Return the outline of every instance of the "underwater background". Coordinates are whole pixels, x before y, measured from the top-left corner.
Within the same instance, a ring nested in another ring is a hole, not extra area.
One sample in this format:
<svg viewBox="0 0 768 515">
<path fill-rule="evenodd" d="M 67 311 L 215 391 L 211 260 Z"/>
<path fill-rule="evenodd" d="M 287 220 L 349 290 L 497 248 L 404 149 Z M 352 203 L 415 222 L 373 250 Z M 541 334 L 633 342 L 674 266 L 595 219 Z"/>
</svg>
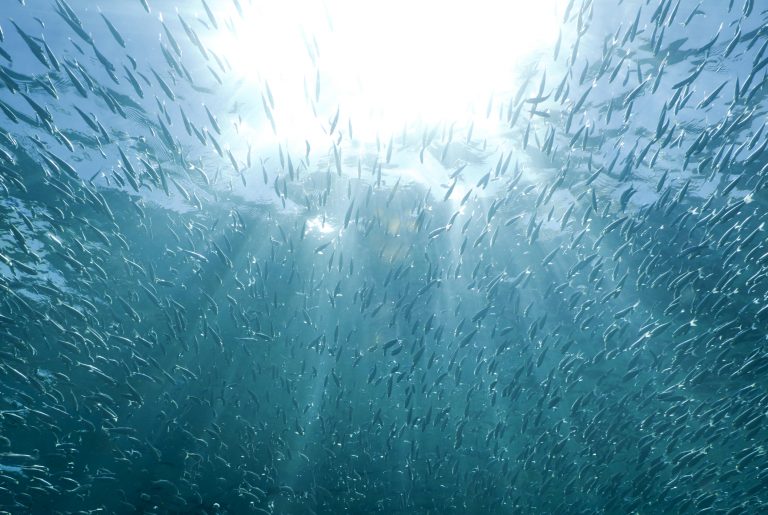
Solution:
<svg viewBox="0 0 768 515">
<path fill-rule="evenodd" d="M 365 4 L 371 12 L 343 15 L 358 3 L 286 2 L 276 15 L 274 4 L 257 0 L 119 0 L 0 0 L 0 510 L 4 513 L 372 513 L 735 514 L 768 512 L 768 369 L 767 192 L 768 5 L 758 0 L 579 0 L 543 2 L 540 10 L 510 1 L 503 17 L 468 3 Z"/>
</svg>

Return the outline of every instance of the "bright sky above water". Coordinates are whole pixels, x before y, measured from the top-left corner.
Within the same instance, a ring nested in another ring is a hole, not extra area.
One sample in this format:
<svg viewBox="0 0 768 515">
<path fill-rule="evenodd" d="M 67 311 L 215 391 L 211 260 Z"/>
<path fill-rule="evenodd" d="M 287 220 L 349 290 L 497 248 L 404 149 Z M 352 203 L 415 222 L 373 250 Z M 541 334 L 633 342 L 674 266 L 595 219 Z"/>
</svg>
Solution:
<svg viewBox="0 0 768 515">
<path fill-rule="evenodd" d="M 236 25 L 210 43 L 225 55 L 237 74 L 260 91 L 268 83 L 276 104 L 275 119 L 278 130 L 285 138 L 298 137 L 316 127 L 315 114 L 335 113 L 337 105 L 353 122 L 356 136 L 368 139 L 377 135 L 398 133 L 405 124 L 468 121 L 485 112 L 490 96 L 515 90 L 518 65 L 543 48 L 551 48 L 558 35 L 559 17 L 556 0 L 524 1 L 481 0 L 472 2 L 426 0 L 418 2 L 399 0 L 376 2 L 369 0 L 328 0 L 321 2 L 302 0 L 242 3 L 245 17 L 234 17 Z M 232 9 L 228 1 L 219 8 Z"/>
</svg>

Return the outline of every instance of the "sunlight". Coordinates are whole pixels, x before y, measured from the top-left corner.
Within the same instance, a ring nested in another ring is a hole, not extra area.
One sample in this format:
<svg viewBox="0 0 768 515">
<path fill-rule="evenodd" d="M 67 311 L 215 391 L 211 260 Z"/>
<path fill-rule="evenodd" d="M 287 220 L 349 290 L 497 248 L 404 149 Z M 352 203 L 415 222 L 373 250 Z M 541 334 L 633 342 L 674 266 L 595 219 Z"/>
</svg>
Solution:
<svg viewBox="0 0 768 515">
<path fill-rule="evenodd" d="M 306 229 L 307 233 L 314 232 L 321 234 L 328 234 L 333 233 L 337 230 L 330 222 L 326 220 L 321 217 L 316 217 L 311 219 L 307 220 L 306 225 Z"/>
<path fill-rule="evenodd" d="M 534 57 L 538 51 L 552 46 L 557 37 L 557 0 L 522 1 L 482 0 L 471 2 L 425 0 L 417 2 L 394 0 L 384 3 L 367 0 L 328 0 L 324 3 L 305 0 L 285 0 L 278 2 L 257 1 L 249 6 L 243 5 L 244 17 L 232 16 L 232 30 L 222 31 L 211 44 L 228 58 L 235 72 L 264 96 L 268 85 L 274 102 L 273 117 L 279 136 L 289 139 L 319 131 L 318 119 L 325 127 L 338 108 L 345 127 L 348 119 L 352 121 L 356 138 L 370 141 L 377 135 L 394 134 L 410 123 L 466 122 L 484 115 L 491 97 L 515 91 L 520 62 Z"/>
</svg>

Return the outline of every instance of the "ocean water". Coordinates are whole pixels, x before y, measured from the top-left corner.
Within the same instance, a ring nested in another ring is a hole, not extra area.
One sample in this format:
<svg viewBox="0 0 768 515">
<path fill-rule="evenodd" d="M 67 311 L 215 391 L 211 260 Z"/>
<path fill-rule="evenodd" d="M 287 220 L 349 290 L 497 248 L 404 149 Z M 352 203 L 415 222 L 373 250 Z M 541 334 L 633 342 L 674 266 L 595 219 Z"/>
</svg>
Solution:
<svg viewBox="0 0 768 515">
<path fill-rule="evenodd" d="M 767 513 L 768 509 L 768 244 L 766 240 L 768 5 L 758 0 L 552 0 L 537 2 L 421 3 L 132 0 L 1 0 L 0 10 L 0 513 L 525 514 Z"/>
</svg>

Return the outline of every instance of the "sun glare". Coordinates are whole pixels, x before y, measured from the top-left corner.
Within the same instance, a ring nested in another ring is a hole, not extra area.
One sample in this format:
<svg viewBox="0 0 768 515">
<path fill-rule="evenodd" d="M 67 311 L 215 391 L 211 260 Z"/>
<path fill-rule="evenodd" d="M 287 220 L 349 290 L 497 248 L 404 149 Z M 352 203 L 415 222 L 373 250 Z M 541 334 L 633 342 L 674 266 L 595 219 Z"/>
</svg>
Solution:
<svg viewBox="0 0 768 515">
<path fill-rule="evenodd" d="M 313 118 L 340 110 L 353 121 L 358 134 L 394 134 L 407 124 L 467 121 L 484 113 L 491 98 L 515 90 L 520 63 L 535 58 L 539 50 L 551 47 L 557 37 L 557 0 L 518 1 L 510 0 L 443 1 L 433 0 L 392 0 L 385 2 L 366 0 L 282 0 L 278 2 L 258 1 L 243 6 L 244 17 L 233 17 L 234 24 L 210 43 L 226 56 L 236 74 L 262 91 L 269 85 L 275 104 L 273 116 L 282 133 L 304 130 Z"/>
</svg>

